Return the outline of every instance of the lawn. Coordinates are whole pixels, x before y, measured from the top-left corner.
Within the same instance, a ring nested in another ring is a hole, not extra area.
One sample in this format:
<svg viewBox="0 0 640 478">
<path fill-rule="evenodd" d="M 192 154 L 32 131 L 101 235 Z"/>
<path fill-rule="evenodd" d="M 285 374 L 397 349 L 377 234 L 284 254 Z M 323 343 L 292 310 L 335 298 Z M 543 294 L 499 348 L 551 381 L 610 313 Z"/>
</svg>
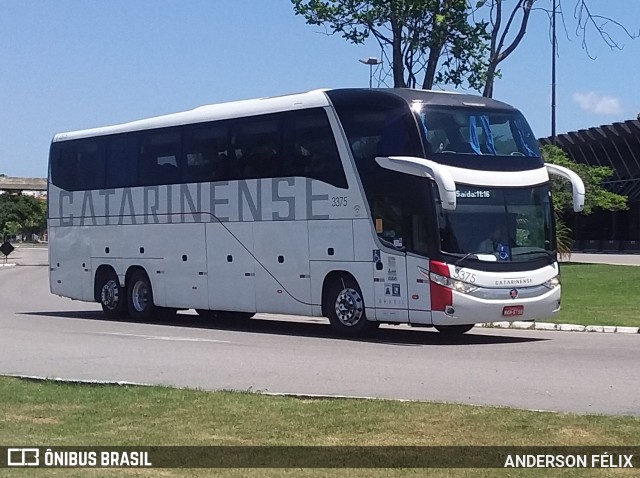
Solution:
<svg viewBox="0 0 640 478">
<path fill-rule="evenodd" d="M 573 263 L 560 263 L 562 286 L 562 305 L 561 312 L 551 321 L 559 323 L 567 323 L 585 325 L 595 325 L 640 326 L 640 267 L 634 266 L 627 266 Z"/>
<path fill-rule="evenodd" d="M 304 399 L 235 392 L 212 392 L 154 387 L 115 386 L 26 381 L 0 376 L 0 443 L 6 446 L 77 446 L 232 445 L 327 445 L 341 447 L 352 445 L 386 446 L 393 445 L 511 445 L 640 446 L 640 418 L 578 415 L 435 403 L 344 399 Z M 230 469 L 75 470 L 65 469 L 31 469 L 29 476 L 244 476 L 381 476 L 426 476 L 424 469 Z M 441 477 L 476 476 L 482 477 L 505 476 L 631 476 L 619 470 L 565 470 L 429 469 L 429 476 Z M 4 470 L 6 476 L 25 476 L 24 470 Z"/>
</svg>

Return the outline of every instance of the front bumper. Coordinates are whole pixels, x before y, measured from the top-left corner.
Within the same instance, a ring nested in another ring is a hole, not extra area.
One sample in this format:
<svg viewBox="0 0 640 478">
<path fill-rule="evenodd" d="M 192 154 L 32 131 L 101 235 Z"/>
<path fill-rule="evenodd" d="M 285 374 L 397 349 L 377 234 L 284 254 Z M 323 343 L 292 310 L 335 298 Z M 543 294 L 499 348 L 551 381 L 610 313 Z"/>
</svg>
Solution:
<svg viewBox="0 0 640 478">
<path fill-rule="evenodd" d="M 434 325 L 456 325 L 503 321 L 529 321 L 555 315 L 560 309 L 561 285 L 552 289 L 528 288 L 518 289 L 519 295 L 517 299 L 497 299 L 491 297 L 509 297 L 510 289 L 480 289 L 478 293 L 464 294 L 453 291 L 451 307 L 447 307 L 445 311 L 432 311 L 432 321 Z M 504 316 L 503 311 L 506 306 L 523 306 L 522 315 L 516 315 Z"/>
</svg>

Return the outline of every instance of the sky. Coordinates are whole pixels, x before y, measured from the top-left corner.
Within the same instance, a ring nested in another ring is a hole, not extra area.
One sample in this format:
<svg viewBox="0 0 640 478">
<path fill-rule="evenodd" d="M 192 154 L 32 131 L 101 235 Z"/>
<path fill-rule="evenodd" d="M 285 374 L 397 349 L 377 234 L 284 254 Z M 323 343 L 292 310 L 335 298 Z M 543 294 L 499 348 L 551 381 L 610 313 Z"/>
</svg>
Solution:
<svg viewBox="0 0 640 478">
<path fill-rule="evenodd" d="M 307 25 L 302 17 L 294 15 L 290 0 L 2 0 L 0 7 L 0 172 L 12 176 L 46 177 L 49 144 L 55 133 L 121 123 L 189 109 L 206 104 L 299 92 L 319 88 L 368 87 L 370 69 L 357 60 L 381 54 L 377 44 L 351 45 L 340 37 L 325 35 L 321 27 Z M 576 33 L 571 0 L 565 0 L 567 32 L 559 25 L 559 51 L 557 71 L 557 133 L 637 118 L 640 111 L 640 41 L 617 35 L 624 49 L 610 51 L 591 30 L 588 38 L 593 61 L 582 48 Z M 503 77 L 496 82 L 494 98 L 513 104 L 525 114 L 538 137 L 550 136 L 551 48 L 547 16 L 540 10 L 533 13 L 527 33 L 519 49 L 500 66 Z M 590 0 L 593 13 L 607 15 L 633 30 L 640 31 L 640 0 Z M 538 0 L 539 6 L 547 6 L 551 0 Z"/>
</svg>

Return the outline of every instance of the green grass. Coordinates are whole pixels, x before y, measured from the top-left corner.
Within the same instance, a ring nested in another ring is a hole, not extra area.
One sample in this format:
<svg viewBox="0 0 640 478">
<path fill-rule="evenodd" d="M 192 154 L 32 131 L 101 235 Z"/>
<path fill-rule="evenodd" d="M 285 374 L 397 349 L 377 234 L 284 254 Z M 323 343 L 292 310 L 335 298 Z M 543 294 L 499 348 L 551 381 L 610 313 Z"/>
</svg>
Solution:
<svg viewBox="0 0 640 478">
<path fill-rule="evenodd" d="M 515 445 L 640 446 L 640 419 L 632 417 L 612 417 L 549 413 L 497 408 L 434 403 L 344 399 L 303 399 L 232 392 L 209 392 L 158 387 L 102 386 L 26 381 L 0 376 L 0 443 L 7 446 L 81 446 L 226 445 Z M 300 470 L 268 469 L 188 470 L 170 469 L 134 470 L 64 470 L 41 469 L 29 471 L 31 476 L 248 476 L 425 476 L 426 470 L 402 470 L 312 469 Z M 560 473 L 549 470 L 432 470 L 427 475 L 436 477 L 461 476 L 621 476 L 614 470 L 564 470 Z M 4 470 L 6 476 L 25 476 L 23 470 Z"/>
<path fill-rule="evenodd" d="M 553 322 L 586 325 L 640 326 L 640 267 L 633 266 L 604 265 L 571 263 L 562 263 L 560 267 L 562 284 L 562 307 L 560 313 L 553 318 Z"/>
</svg>

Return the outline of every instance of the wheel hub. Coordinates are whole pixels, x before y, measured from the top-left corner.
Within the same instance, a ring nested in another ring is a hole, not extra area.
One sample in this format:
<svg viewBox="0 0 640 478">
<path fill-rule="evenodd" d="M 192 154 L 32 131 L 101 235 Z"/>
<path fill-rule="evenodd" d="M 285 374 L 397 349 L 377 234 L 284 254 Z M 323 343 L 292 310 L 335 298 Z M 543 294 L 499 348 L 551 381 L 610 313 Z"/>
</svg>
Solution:
<svg viewBox="0 0 640 478">
<path fill-rule="evenodd" d="M 359 292 L 351 288 L 346 288 L 337 297 L 335 305 L 335 310 L 337 317 L 341 323 L 347 326 L 354 326 L 359 322 L 363 315 L 363 303 Z"/>
<path fill-rule="evenodd" d="M 119 294 L 119 289 L 118 285 L 114 279 L 107 281 L 103 286 L 101 290 L 101 302 L 107 309 L 111 310 L 115 310 L 118 304 L 120 299 Z"/>
<path fill-rule="evenodd" d="M 132 292 L 132 304 L 136 310 L 136 311 L 141 312 L 145 310 L 147 306 L 148 298 L 148 288 L 146 284 L 141 281 L 137 281 L 133 287 Z"/>
</svg>

